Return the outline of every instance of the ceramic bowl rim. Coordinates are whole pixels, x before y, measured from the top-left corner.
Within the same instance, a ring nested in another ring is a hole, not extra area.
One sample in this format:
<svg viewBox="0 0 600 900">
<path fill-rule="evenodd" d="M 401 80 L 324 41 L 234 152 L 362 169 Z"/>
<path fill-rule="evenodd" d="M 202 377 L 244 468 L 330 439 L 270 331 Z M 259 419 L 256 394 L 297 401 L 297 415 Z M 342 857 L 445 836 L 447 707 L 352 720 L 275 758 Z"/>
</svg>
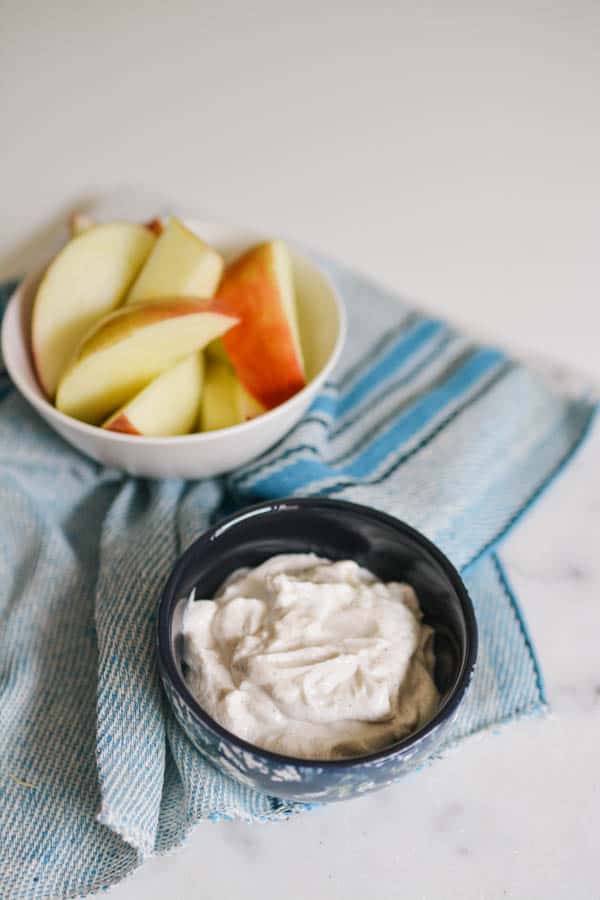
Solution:
<svg viewBox="0 0 600 900">
<path fill-rule="evenodd" d="M 194 718 L 242 751 L 249 752 L 279 766 L 290 765 L 303 769 L 330 769 L 358 767 L 400 754 L 419 742 L 450 718 L 460 705 L 469 686 L 477 658 L 478 646 L 478 630 L 475 612 L 470 596 L 458 572 L 442 551 L 419 531 L 393 516 L 368 506 L 330 498 L 293 497 L 264 501 L 244 508 L 223 519 L 205 531 L 184 551 L 175 564 L 160 596 L 156 621 L 156 648 L 162 678 L 168 677 L 171 685 Z M 226 530 L 249 517 L 285 509 L 292 511 L 294 507 L 336 509 L 365 515 L 379 523 L 388 525 L 414 540 L 420 549 L 434 558 L 456 591 L 464 618 L 466 639 L 465 656 L 457 677 L 444 703 L 434 716 L 421 728 L 389 746 L 375 752 L 358 756 L 332 760 L 309 759 L 279 754 L 246 741 L 226 729 L 210 716 L 195 699 L 180 675 L 171 649 L 170 628 L 177 583 L 188 562 L 202 545 L 208 545 Z"/>
<path fill-rule="evenodd" d="M 6 369 L 14 385 L 31 406 L 49 419 L 95 439 L 137 446 L 171 447 L 175 444 L 192 444 L 205 445 L 221 440 L 224 434 L 232 438 L 242 436 L 279 416 L 291 407 L 300 403 L 315 385 L 323 385 L 339 360 L 346 341 L 347 329 L 347 315 L 344 302 L 332 279 L 320 264 L 315 261 L 293 242 L 291 242 L 292 252 L 317 271 L 328 287 L 337 313 L 337 332 L 333 348 L 321 370 L 299 391 L 287 400 L 257 417 L 248 421 L 211 432 L 203 432 L 161 437 L 127 434 L 116 432 L 83 422 L 58 410 L 46 397 L 36 374 L 32 356 L 31 340 L 24 332 L 22 321 L 17 321 L 17 331 L 22 345 L 30 361 L 37 389 L 32 389 L 26 382 L 18 366 L 13 366 L 12 354 L 8 342 L 8 323 L 17 308 L 20 314 L 26 293 L 42 276 L 52 259 L 37 267 L 19 282 L 7 301 L 2 322 L 0 345 Z M 248 234 L 255 233 L 236 225 L 230 225 L 231 229 Z M 199 223 L 198 219 L 186 218 L 186 222 L 192 226 Z M 260 234 L 257 230 L 255 238 L 260 239 Z"/>
</svg>

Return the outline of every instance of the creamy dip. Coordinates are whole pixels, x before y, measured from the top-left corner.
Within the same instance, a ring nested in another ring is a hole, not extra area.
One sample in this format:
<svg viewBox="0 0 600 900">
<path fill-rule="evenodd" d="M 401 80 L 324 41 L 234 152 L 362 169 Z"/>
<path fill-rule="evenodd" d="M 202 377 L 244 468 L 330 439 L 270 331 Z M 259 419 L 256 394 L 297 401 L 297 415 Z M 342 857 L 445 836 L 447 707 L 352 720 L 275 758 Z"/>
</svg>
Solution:
<svg viewBox="0 0 600 900">
<path fill-rule="evenodd" d="M 431 629 L 422 623 L 418 599 L 412 587 L 398 582 L 384 583 L 351 560 L 334 562 L 311 554 L 277 555 L 254 569 L 239 569 L 226 580 L 213 600 L 189 599 L 183 619 L 184 655 L 187 685 L 201 706 L 225 728 L 252 744 L 286 755 L 316 759 L 337 759 L 379 750 L 420 727 L 433 715 L 440 700 L 432 677 L 434 664 Z"/>
</svg>

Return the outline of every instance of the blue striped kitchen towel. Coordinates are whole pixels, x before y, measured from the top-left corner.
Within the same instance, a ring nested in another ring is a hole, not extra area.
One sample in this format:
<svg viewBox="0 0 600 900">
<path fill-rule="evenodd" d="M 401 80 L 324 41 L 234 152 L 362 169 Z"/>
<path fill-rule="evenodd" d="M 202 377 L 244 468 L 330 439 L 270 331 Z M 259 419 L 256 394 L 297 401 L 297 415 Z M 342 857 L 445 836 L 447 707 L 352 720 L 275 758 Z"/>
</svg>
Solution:
<svg viewBox="0 0 600 900">
<path fill-rule="evenodd" d="M 456 722 L 451 740 L 544 708 L 545 698 L 540 672 L 524 620 L 495 552 L 498 542 L 566 464 L 590 427 L 596 404 L 591 396 L 566 397 L 541 375 L 493 348 L 477 345 L 444 323 L 420 314 L 369 281 L 336 264 L 321 260 L 338 287 L 349 311 L 349 341 L 338 370 L 299 425 L 275 448 L 231 478 L 196 482 L 136 480 L 100 466 L 71 449 L 37 417 L 2 374 L 0 382 L 0 897 L 5 898 L 77 897 L 115 883 L 147 856 L 179 845 L 192 825 L 204 819 L 237 818 L 254 821 L 283 818 L 302 808 L 253 792 L 220 775 L 193 749 L 164 706 L 156 670 L 153 643 L 154 612 L 159 591 L 177 555 L 216 517 L 259 498 L 298 494 L 333 495 L 376 506 L 412 523 L 441 545 L 464 574 L 475 604 L 480 628 L 480 656 L 472 688 Z"/>
</svg>

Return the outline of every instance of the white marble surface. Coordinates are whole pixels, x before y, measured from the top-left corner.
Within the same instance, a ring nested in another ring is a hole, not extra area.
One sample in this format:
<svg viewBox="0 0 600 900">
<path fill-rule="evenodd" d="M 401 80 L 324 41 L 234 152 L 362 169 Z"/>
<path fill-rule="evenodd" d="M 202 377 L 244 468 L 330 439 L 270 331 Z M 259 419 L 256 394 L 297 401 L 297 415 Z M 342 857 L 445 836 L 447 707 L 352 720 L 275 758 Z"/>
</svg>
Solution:
<svg viewBox="0 0 600 900">
<path fill-rule="evenodd" d="M 57 0 L 48 6 L 3 0 L 3 39 L 0 276 L 23 270 L 38 257 L 51 225 L 69 208 L 116 185 L 147 185 L 184 208 L 296 236 L 350 262 L 444 314 L 528 352 L 546 354 L 600 377 L 600 104 L 600 8 L 596 2 L 396 2 L 214 3 L 148 0 L 142 5 L 105 0 L 100 5 Z M 537 644 L 553 709 L 551 718 L 515 724 L 498 735 L 472 740 L 433 767 L 378 795 L 316 812 L 281 825 L 255 826 L 228 824 L 200 826 L 183 852 L 150 862 L 107 895 L 113 900 L 225 898 L 229 900 L 395 898 L 582 898 L 600 897 L 597 874 L 600 821 L 600 667 L 597 656 L 600 602 L 600 435 L 597 431 L 575 464 L 511 538 L 504 555 Z"/>
</svg>

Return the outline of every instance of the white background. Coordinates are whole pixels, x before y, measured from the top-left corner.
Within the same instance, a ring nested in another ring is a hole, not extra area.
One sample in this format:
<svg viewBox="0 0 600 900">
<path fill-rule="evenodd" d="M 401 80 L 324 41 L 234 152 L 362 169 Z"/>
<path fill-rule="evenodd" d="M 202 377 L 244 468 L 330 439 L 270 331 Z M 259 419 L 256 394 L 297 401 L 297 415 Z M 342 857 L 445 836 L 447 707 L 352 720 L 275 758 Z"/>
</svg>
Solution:
<svg viewBox="0 0 600 900">
<path fill-rule="evenodd" d="M 302 2 L 100 2 L 0 0 L 2 39 L 0 187 L 0 276 L 24 271 L 39 253 L 48 231 L 73 207 L 122 186 L 147 187 L 179 208 L 297 237 L 362 269 L 431 308 L 520 349 L 548 354 L 600 377 L 600 5 L 596 2 Z M 576 466 L 514 537 L 506 554 L 540 652 L 555 713 L 551 720 L 515 724 L 499 736 L 472 742 L 432 768 L 381 794 L 275 826 L 200 826 L 187 849 L 170 858 L 152 861 L 108 895 L 115 900 L 218 898 L 409 898 L 600 897 L 596 874 L 600 811 L 600 675 L 598 670 L 600 490 L 596 461 L 600 447 L 597 435 Z"/>
</svg>

